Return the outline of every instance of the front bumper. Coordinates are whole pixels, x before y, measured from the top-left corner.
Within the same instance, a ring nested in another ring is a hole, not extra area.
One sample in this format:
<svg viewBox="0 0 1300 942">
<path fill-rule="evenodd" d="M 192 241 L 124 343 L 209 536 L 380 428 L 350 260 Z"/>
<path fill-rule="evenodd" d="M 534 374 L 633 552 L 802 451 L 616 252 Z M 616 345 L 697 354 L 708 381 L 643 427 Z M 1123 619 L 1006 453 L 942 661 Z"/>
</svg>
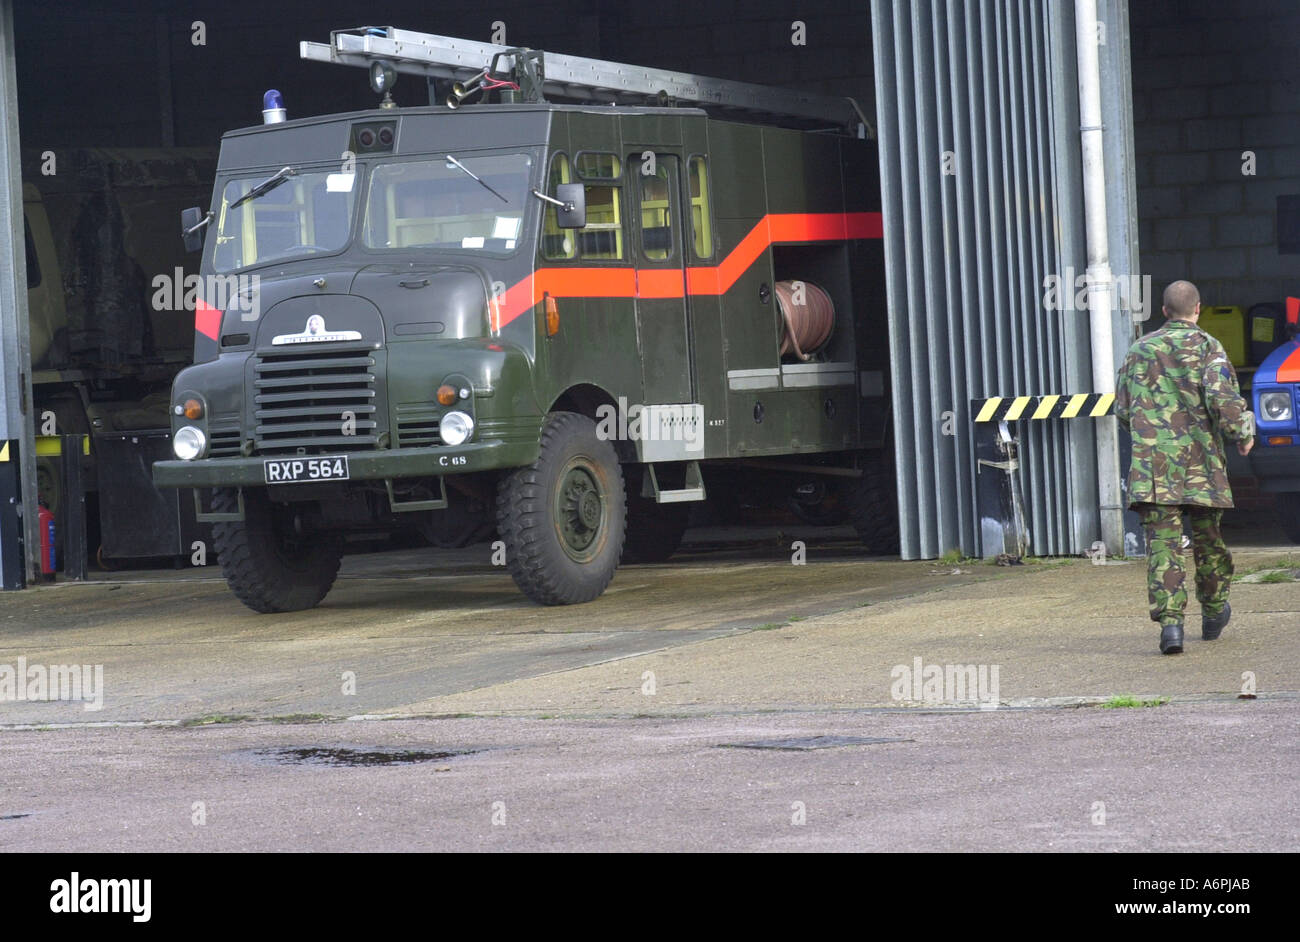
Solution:
<svg viewBox="0 0 1300 942">
<path fill-rule="evenodd" d="M 348 455 L 349 480 L 382 480 L 462 474 L 528 465 L 537 459 L 538 447 L 535 442 L 513 442 L 491 440 L 454 447 L 446 446 L 334 453 Z M 153 464 L 153 481 L 158 488 L 265 486 L 264 465 L 266 460 L 293 456 L 214 457 L 190 461 L 174 460 L 160 461 Z M 293 488 L 292 483 L 275 486 Z"/>
<path fill-rule="evenodd" d="M 1248 457 L 1252 471 L 1259 481 L 1261 491 L 1272 492 L 1300 491 L 1300 445 L 1282 445 L 1274 446 L 1262 445 L 1258 441 Z"/>
</svg>

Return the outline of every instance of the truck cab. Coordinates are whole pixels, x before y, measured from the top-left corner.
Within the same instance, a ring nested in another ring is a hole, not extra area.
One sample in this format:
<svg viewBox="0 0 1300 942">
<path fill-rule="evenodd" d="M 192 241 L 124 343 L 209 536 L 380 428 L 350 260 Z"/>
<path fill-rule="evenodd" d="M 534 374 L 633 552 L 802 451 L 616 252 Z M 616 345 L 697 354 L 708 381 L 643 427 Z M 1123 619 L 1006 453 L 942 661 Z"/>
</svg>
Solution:
<svg viewBox="0 0 1300 942">
<path fill-rule="evenodd" d="M 29 324 L 32 364 L 35 369 L 46 367 L 53 346 L 61 331 L 66 333 L 67 315 L 59 266 L 48 219 L 40 193 L 32 183 L 23 183 L 24 236 L 26 245 Z"/>
<path fill-rule="evenodd" d="M 1252 393 L 1256 418 L 1256 445 L 1249 456 L 1252 469 L 1263 491 L 1276 493 L 1281 522 L 1287 535 L 1293 542 L 1300 543 L 1300 299 L 1288 298 L 1286 313 L 1286 328 L 1288 339 L 1270 354 L 1255 372 Z"/>
</svg>

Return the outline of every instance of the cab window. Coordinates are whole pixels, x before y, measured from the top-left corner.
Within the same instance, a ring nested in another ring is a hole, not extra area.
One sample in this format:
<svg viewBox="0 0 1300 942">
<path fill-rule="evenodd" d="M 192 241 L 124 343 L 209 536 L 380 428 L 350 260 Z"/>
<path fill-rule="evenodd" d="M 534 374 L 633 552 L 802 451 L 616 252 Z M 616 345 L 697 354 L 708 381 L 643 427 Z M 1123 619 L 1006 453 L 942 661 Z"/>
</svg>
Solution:
<svg viewBox="0 0 1300 942">
<path fill-rule="evenodd" d="M 624 258 L 624 243 L 623 220 L 620 208 L 619 192 L 621 188 L 615 185 L 585 185 L 586 198 L 587 227 L 576 231 L 580 258 L 598 260 L 620 260 Z"/>
<path fill-rule="evenodd" d="M 693 251 L 697 259 L 710 259 L 713 255 L 713 236 L 711 228 L 711 219 L 710 190 L 706 159 L 702 156 L 692 156 L 689 161 L 690 216 Z"/>
<path fill-rule="evenodd" d="M 378 164 L 372 170 L 364 227 L 364 243 L 370 249 L 455 249 L 498 254 L 512 254 L 517 246 L 528 201 L 531 158 L 524 154 L 470 154 L 423 160 L 396 161 Z"/>
<path fill-rule="evenodd" d="M 259 196 L 240 202 L 258 184 L 267 179 L 265 174 L 236 178 L 225 183 L 216 222 L 216 238 L 212 240 L 213 264 L 216 272 L 225 272 L 252 265 L 339 250 L 348 242 L 354 205 L 353 184 L 356 175 L 322 171 L 300 171 Z"/>
<path fill-rule="evenodd" d="M 639 168 L 637 175 L 640 204 L 641 250 L 644 258 L 651 260 L 666 260 L 672 256 L 673 237 L 673 189 L 677 177 L 676 158 L 670 155 L 647 154 L 639 158 Z"/>
<path fill-rule="evenodd" d="M 619 179 L 621 175 L 621 166 L 617 154 L 604 152 L 579 152 L 575 160 L 578 175 L 585 180 L 603 180 L 614 181 Z"/>
<path fill-rule="evenodd" d="M 626 258 L 625 225 L 621 199 L 621 162 L 616 154 L 599 152 L 581 152 L 573 159 L 572 168 L 566 155 L 557 152 L 552 158 L 548 173 L 548 194 L 553 195 L 558 183 L 583 182 L 586 200 L 587 224 L 583 229 L 562 229 L 558 226 L 555 207 L 549 204 L 543 217 L 542 256 L 552 260 L 576 259 L 600 261 L 618 261 Z"/>
<path fill-rule="evenodd" d="M 563 229 L 559 227 L 557 219 L 557 209 L 554 204 L 547 204 L 543 217 L 543 231 L 541 244 L 543 258 L 553 260 L 573 259 L 576 254 L 575 230 Z M 572 182 L 571 166 L 567 155 L 563 153 L 555 153 L 552 158 L 549 167 L 546 188 L 547 195 L 554 195 L 558 185 Z"/>
</svg>

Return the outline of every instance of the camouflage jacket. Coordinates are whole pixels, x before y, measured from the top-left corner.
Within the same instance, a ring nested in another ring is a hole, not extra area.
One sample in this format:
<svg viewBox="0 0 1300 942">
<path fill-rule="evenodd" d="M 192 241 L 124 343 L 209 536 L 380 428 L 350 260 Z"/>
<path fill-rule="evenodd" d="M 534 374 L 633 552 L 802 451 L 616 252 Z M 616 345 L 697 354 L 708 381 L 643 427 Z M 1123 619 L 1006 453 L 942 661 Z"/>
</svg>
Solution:
<svg viewBox="0 0 1300 942">
<path fill-rule="evenodd" d="M 1220 342 L 1190 322 L 1171 320 L 1158 330 L 1140 338 L 1130 349 L 1118 377 L 1115 405 L 1117 418 L 1131 431 L 1132 453 L 1128 482 L 1128 503 L 1187 504 L 1226 508 L 1233 506 L 1222 439 L 1235 443 L 1248 440 L 1253 433 L 1252 417 L 1239 391 L 1235 372 Z"/>
</svg>

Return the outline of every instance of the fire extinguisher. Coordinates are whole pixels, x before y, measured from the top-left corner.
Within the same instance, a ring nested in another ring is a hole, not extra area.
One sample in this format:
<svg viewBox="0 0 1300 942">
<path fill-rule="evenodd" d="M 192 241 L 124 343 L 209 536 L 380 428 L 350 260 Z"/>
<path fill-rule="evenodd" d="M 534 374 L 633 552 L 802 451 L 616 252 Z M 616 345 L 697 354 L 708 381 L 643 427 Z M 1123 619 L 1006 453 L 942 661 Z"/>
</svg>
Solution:
<svg viewBox="0 0 1300 942">
<path fill-rule="evenodd" d="M 54 577 L 56 566 L 55 548 L 56 542 L 55 517 L 47 507 L 41 504 L 38 515 L 40 534 L 40 562 L 42 576 Z"/>
</svg>

